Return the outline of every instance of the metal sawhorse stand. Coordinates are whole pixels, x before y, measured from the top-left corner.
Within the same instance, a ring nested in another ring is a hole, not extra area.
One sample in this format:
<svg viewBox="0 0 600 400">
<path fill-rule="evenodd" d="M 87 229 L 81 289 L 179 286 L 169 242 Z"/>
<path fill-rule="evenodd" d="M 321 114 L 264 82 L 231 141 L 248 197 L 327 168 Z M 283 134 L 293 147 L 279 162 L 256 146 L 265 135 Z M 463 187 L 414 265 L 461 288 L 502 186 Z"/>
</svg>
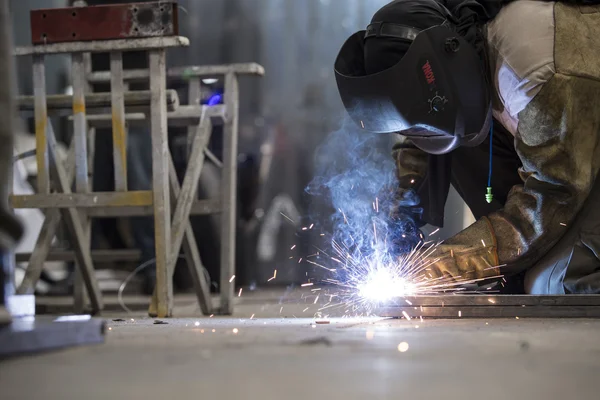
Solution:
<svg viewBox="0 0 600 400">
<path fill-rule="evenodd" d="M 65 220 L 75 253 L 75 257 L 89 296 L 93 313 L 103 309 L 101 294 L 96 280 L 89 248 L 89 218 L 93 213 L 82 211 L 89 209 L 99 210 L 118 207 L 152 207 L 155 224 L 155 235 L 157 282 L 157 315 L 163 317 L 172 315 L 172 282 L 168 273 L 171 240 L 168 143 L 167 138 L 167 106 L 174 110 L 178 102 L 176 94 L 166 90 L 166 48 L 189 45 L 185 37 L 163 37 L 49 44 L 16 49 L 15 56 L 33 55 L 34 98 L 20 97 L 19 104 L 21 111 L 33 108 L 36 128 L 36 154 L 38 170 L 37 194 L 28 196 L 10 196 L 13 208 L 34 208 L 49 209 L 35 250 L 31 257 L 28 270 L 34 271 L 19 292 L 30 291 L 37 280 L 61 216 Z M 112 117 L 116 193 L 90 193 L 88 170 L 88 135 L 86 107 L 90 109 L 110 109 Z M 126 137 L 125 106 L 149 109 L 153 154 L 153 191 L 128 191 L 126 177 Z M 74 124 L 74 157 L 75 193 L 71 193 L 71 181 L 69 172 L 57 159 L 55 138 L 48 120 L 48 112 L 66 112 L 72 106 Z M 73 96 L 47 96 L 45 90 L 44 56 L 58 53 L 72 53 Z M 150 91 L 124 92 L 122 52 L 148 50 L 150 70 Z M 93 52 L 111 52 L 111 93 L 86 94 L 86 69 L 84 63 L 84 54 Z M 54 189 L 59 193 L 51 193 L 51 174 L 54 179 Z"/>
<path fill-rule="evenodd" d="M 182 106 L 167 114 L 169 126 L 188 126 L 188 143 L 194 143 L 196 127 L 199 123 L 202 112 L 224 124 L 223 173 L 221 199 L 200 201 L 195 198 L 197 186 L 191 187 L 192 182 L 184 180 L 181 191 L 187 205 L 179 214 L 176 209 L 173 218 L 171 266 L 170 272 L 171 277 L 183 238 L 183 248 L 187 263 L 191 263 L 190 254 L 197 252 L 192 230 L 188 223 L 188 216 L 221 212 L 221 234 L 220 303 L 219 313 L 229 315 L 233 313 L 235 257 L 237 165 L 239 105 L 238 77 L 246 75 L 264 76 L 264 67 L 254 63 L 224 65 L 180 67 L 167 69 L 167 77 L 170 82 L 178 82 L 187 81 L 189 104 Z M 224 102 L 223 106 L 200 107 L 201 85 L 202 78 L 225 77 Z M 202 167 L 197 163 L 205 158 L 203 152 L 210 155 L 206 147 L 209 137 L 202 139 L 203 148 L 196 149 L 192 144 L 189 159 L 188 172 L 193 169 L 196 184 Z M 129 70 L 124 72 L 123 79 L 129 83 L 147 79 L 150 72 L 146 70 Z M 109 82 L 111 78 L 110 72 L 96 72 L 88 75 L 88 82 L 92 84 Z M 91 126 L 98 127 L 106 126 L 110 121 L 111 115 L 94 115 L 89 121 Z M 128 124 L 143 124 L 148 117 L 143 113 L 126 114 Z M 174 167 L 171 162 L 170 170 L 172 190 L 178 194 L 178 182 Z M 153 296 L 149 312 L 153 316 L 156 312 L 157 296 Z"/>
</svg>

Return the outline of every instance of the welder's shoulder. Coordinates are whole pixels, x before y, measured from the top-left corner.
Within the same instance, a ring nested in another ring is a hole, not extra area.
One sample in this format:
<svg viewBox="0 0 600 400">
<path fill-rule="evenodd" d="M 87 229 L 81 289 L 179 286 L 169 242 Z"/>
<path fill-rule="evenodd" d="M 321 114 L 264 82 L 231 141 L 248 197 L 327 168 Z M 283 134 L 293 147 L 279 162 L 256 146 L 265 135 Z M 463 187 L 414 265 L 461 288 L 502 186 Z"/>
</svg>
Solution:
<svg viewBox="0 0 600 400">
<path fill-rule="evenodd" d="M 540 91 L 543 85 L 551 79 L 555 72 L 554 51 L 554 2 L 519 0 L 504 7 L 500 12 L 486 27 L 491 78 L 495 90 L 494 113 L 495 117 L 502 122 L 509 131 L 514 134 L 518 123 L 518 115 Z"/>
<path fill-rule="evenodd" d="M 572 150 L 581 155 L 598 148 L 600 141 L 600 132 L 597 128 L 600 123 L 600 110 L 597 106 L 597 102 L 600 97 L 600 6 L 579 6 L 556 3 L 554 7 L 554 24 L 555 28 L 554 49 L 554 64 L 555 72 L 550 80 L 543 85 L 537 94 L 523 111 L 519 113 L 519 123 L 518 128 L 520 139 L 528 146 L 537 146 L 558 138 L 565 148 L 575 146 Z"/>
</svg>

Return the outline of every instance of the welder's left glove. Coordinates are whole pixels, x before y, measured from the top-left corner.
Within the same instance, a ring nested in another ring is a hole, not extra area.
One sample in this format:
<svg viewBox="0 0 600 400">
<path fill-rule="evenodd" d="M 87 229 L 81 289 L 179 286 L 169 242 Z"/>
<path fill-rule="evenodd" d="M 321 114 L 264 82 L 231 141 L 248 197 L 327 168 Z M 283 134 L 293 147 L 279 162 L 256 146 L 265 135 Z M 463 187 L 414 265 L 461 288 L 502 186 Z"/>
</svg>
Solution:
<svg viewBox="0 0 600 400">
<path fill-rule="evenodd" d="M 458 283 L 469 283 L 475 280 L 494 277 L 499 275 L 497 248 L 496 239 L 491 225 L 488 219 L 484 217 L 474 224 L 480 226 L 471 226 L 438 246 L 429 254 L 428 259 L 431 263 L 422 272 L 425 278 L 439 280 L 440 284 L 449 282 Z"/>
</svg>

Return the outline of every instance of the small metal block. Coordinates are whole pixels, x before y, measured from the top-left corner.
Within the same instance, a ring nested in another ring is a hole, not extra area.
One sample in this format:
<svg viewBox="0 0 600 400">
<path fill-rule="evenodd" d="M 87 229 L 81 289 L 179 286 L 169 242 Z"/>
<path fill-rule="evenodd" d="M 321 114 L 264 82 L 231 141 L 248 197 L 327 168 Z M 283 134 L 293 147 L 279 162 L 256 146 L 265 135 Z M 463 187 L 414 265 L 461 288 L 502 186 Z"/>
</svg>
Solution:
<svg viewBox="0 0 600 400">
<path fill-rule="evenodd" d="M 145 3 L 135 3 L 81 7 L 75 7 L 31 10 L 30 15 L 32 44 L 36 45 L 67 42 L 151 37 L 178 36 L 178 12 L 177 3 L 172 1 L 156 1 Z"/>
<path fill-rule="evenodd" d="M 35 316 L 35 295 L 12 295 L 7 297 L 6 306 L 13 318 L 30 317 Z"/>
</svg>

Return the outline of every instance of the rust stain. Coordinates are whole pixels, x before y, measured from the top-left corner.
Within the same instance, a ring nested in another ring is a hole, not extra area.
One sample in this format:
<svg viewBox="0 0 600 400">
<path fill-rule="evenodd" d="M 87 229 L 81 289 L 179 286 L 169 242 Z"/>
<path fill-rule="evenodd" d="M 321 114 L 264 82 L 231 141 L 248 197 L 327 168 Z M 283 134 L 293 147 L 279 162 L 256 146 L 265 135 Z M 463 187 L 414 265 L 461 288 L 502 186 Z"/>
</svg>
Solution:
<svg viewBox="0 0 600 400">
<path fill-rule="evenodd" d="M 81 102 L 75 101 L 72 108 L 73 110 L 73 114 L 83 113 L 87 112 L 86 111 L 85 103 Z"/>
<path fill-rule="evenodd" d="M 111 207 L 126 206 L 149 206 L 153 204 L 152 191 L 131 191 L 129 192 L 125 192 L 115 197 L 107 206 Z"/>
<path fill-rule="evenodd" d="M 36 152 L 36 156 L 38 172 L 38 179 L 46 179 L 47 173 L 47 168 L 46 170 L 47 162 L 46 156 L 47 144 L 46 130 L 47 128 L 47 116 L 45 112 L 40 116 L 36 116 L 35 121 L 35 130 Z"/>
<path fill-rule="evenodd" d="M 113 111 L 112 116 L 113 138 L 114 147 L 118 153 L 118 159 L 119 160 L 115 159 L 115 173 L 120 174 L 119 179 L 126 182 L 127 171 L 126 162 L 126 144 L 127 140 L 126 133 L 125 124 L 121 117 L 117 111 Z"/>
</svg>

